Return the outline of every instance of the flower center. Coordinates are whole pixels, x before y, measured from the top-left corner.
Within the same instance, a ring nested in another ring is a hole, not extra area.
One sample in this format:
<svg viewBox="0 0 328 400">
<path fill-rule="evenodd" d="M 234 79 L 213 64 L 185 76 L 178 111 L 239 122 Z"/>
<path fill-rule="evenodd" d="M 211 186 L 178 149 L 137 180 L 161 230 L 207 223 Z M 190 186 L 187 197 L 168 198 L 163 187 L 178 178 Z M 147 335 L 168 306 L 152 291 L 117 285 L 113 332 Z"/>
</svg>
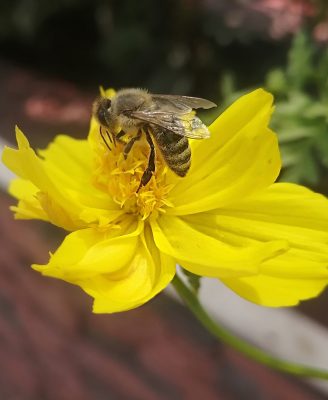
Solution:
<svg viewBox="0 0 328 400">
<path fill-rule="evenodd" d="M 171 205 L 166 196 L 174 185 L 167 183 L 168 168 L 162 158 L 157 148 L 156 154 L 155 171 L 149 182 L 146 185 L 139 188 L 142 176 L 148 165 L 148 159 L 150 151 L 149 146 L 143 135 L 139 141 L 135 143 L 125 159 L 123 152 L 124 147 L 131 137 L 125 138 L 125 142 L 121 141 L 117 141 L 115 145 L 108 140 L 109 149 L 102 140 L 97 141 L 97 146 L 95 146 L 95 165 L 93 177 L 93 184 L 99 189 L 108 193 L 115 202 L 128 213 L 139 215 L 144 219 L 154 212 L 165 212 L 165 208 Z"/>
</svg>

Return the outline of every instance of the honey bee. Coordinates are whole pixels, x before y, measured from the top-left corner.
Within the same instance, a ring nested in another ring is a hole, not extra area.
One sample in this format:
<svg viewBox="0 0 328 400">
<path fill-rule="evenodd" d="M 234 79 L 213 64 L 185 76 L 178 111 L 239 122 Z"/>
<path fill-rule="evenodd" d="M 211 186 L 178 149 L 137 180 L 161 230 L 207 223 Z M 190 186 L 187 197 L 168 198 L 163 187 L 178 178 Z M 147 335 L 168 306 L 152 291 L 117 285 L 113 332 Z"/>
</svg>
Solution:
<svg viewBox="0 0 328 400">
<path fill-rule="evenodd" d="M 134 143 L 140 139 L 144 133 L 150 149 L 148 165 L 142 176 L 138 190 L 149 182 L 155 170 L 155 151 L 154 140 L 168 166 L 177 176 L 184 177 L 187 173 L 191 164 L 191 153 L 188 138 L 199 139 L 209 138 L 210 134 L 208 129 L 196 115 L 193 109 L 203 108 L 208 109 L 216 106 L 216 104 L 208 100 L 200 98 L 175 95 L 150 94 L 145 89 L 120 89 L 112 99 L 101 97 L 95 100 L 93 107 L 93 113 L 100 124 L 100 133 L 106 145 L 110 149 L 108 142 L 102 131 L 102 127 L 106 130 L 108 139 L 114 144 L 126 134 L 129 134 L 130 140 L 124 145 L 123 154 L 126 159 Z"/>
</svg>

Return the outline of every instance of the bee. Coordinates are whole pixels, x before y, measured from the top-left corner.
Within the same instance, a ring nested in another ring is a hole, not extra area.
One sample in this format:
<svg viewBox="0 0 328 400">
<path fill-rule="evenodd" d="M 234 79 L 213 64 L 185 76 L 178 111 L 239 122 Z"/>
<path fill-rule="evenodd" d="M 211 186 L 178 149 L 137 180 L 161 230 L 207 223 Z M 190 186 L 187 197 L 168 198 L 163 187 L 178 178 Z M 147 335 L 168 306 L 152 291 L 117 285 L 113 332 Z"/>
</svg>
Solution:
<svg viewBox="0 0 328 400">
<path fill-rule="evenodd" d="M 145 90 L 132 88 L 119 90 L 113 98 L 100 97 L 93 103 L 93 113 L 100 125 L 100 133 L 106 145 L 110 149 L 101 127 L 106 130 L 108 139 L 114 144 L 126 134 L 129 134 L 130 140 L 124 145 L 123 154 L 126 159 L 135 142 L 141 139 L 144 133 L 150 149 L 148 165 L 142 176 L 138 190 L 147 184 L 155 171 L 155 142 L 169 168 L 180 177 L 185 177 L 191 165 L 191 153 L 188 138 L 199 139 L 209 138 L 210 134 L 209 130 L 195 114 L 193 110 L 199 108 L 208 109 L 216 106 L 216 104 L 206 99 L 185 96 L 171 95 L 151 94 Z"/>
</svg>

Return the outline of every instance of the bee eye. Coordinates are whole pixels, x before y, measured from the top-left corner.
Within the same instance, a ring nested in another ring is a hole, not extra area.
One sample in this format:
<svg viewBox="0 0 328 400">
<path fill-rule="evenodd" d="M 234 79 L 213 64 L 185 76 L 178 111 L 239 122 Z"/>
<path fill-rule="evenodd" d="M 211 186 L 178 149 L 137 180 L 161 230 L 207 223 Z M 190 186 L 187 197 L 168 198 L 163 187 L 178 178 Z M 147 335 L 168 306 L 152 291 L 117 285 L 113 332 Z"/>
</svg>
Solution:
<svg viewBox="0 0 328 400">
<path fill-rule="evenodd" d="M 111 100 L 110 99 L 106 99 L 104 104 L 106 109 L 109 109 L 111 106 Z"/>
</svg>

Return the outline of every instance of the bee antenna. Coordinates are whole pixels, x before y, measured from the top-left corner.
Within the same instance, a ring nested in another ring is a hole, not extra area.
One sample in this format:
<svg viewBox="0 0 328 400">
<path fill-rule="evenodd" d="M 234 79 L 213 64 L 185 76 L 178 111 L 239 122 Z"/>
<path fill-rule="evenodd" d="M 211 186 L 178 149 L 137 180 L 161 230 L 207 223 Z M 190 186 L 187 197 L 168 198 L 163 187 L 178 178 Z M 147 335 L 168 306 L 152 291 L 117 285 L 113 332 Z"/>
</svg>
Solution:
<svg viewBox="0 0 328 400">
<path fill-rule="evenodd" d="M 116 145 L 115 135 L 113 134 L 114 135 L 110 134 L 111 133 L 107 130 L 106 129 L 106 134 L 111 143 L 114 143 L 115 147 Z"/>
<path fill-rule="evenodd" d="M 99 131 L 101 136 L 103 140 L 103 141 L 108 149 L 111 151 L 111 149 L 106 140 L 102 132 L 102 127 L 100 124 Z"/>
</svg>

